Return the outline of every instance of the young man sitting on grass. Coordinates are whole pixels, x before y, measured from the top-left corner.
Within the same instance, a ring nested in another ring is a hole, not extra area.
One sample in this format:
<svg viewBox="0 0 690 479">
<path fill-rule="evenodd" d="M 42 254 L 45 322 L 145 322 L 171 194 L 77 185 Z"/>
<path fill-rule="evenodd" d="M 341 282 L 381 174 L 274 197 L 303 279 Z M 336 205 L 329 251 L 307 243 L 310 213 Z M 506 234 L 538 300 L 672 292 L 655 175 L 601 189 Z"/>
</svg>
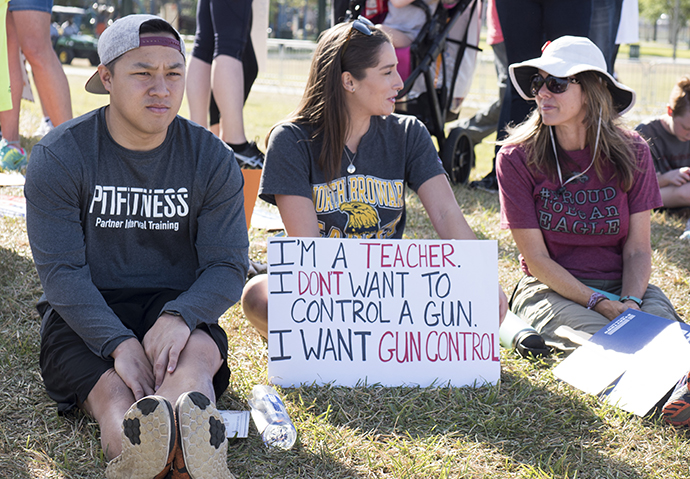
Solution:
<svg viewBox="0 0 690 479">
<path fill-rule="evenodd" d="M 108 462 L 107 478 L 150 479 L 155 477 L 230 478 L 224 424 L 214 404 L 229 384 L 226 335 L 217 320 L 239 298 L 246 278 L 248 241 L 243 209 L 242 176 L 231 150 L 203 128 L 177 116 L 183 97 L 185 78 L 185 48 L 177 31 L 162 19 L 149 15 L 133 15 L 117 20 L 99 39 L 98 50 L 102 64 L 86 86 L 88 92 L 110 94 L 110 104 L 55 128 L 34 147 L 26 177 L 27 228 L 36 266 L 45 292 L 37 307 L 42 317 L 40 369 L 49 395 L 57 402 L 60 413 L 79 406 L 96 419 L 101 429 L 101 443 Z"/>
</svg>

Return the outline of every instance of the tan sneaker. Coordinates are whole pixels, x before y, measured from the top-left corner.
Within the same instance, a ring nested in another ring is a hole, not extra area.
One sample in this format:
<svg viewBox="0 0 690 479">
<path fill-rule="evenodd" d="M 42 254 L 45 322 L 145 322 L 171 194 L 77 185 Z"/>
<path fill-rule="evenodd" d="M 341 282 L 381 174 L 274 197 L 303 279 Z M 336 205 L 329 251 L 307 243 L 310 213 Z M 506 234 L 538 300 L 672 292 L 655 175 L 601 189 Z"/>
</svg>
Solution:
<svg viewBox="0 0 690 479">
<path fill-rule="evenodd" d="M 206 396 L 199 392 L 186 392 L 178 398 L 175 409 L 178 426 L 179 444 L 182 454 L 177 454 L 173 469 L 187 474 L 192 479 L 235 479 L 227 466 L 227 440 L 225 426 L 222 418 L 216 408 Z"/>
<path fill-rule="evenodd" d="M 122 453 L 117 457 L 108 463 L 106 470 L 106 479 L 151 479 L 165 476 L 170 468 L 174 456 L 177 432 L 175 426 L 173 409 L 171 405 L 165 398 L 158 396 L 148 396 L 141 399 L 131 406 L 124 417 L 122 425 Z"/>
</svg>

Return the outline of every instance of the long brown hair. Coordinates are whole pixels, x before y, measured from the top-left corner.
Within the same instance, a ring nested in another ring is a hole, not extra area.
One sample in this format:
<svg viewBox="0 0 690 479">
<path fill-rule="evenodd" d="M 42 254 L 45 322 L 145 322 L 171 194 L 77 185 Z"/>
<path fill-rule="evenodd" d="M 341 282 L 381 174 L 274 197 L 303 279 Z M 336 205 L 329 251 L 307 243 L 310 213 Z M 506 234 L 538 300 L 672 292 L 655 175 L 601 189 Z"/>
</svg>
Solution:
<svg viewBox="0 0 690 479">
<path fill-rule="evenodd" d="M 352 28 L 351 23 L 344 23 L 335 26 L 323 32 L 320 37 L 312 61 L 304 94 L 296 110 L 289 115 L 286 121 L 311 126 L 313 130 L 310 140 L 321 142 L 321 151 L 317 163 L 329 182 L 339 174 L 346 135 L 351 124 L 345 100 L 345 93 L 342 83 L 342 73 L 346 71 L 359 81 L 366 76 L 365 70 L 378 64 L 381 46 L 385 43 L 391 43 L 388 35 L 379 29 L 371 26 L 372 35 L 368 36 Z"/>
<path fill-rule="evenodd" d="M 594 169 L 601 182 L 609 179 L 603 177 L 603 167 L 605 162 L 610 162 L 614 166 L 618 183 L 626 193 L 632 186 L 636 169 L 636 158 L 631 135 L 621 122 L 620 116 L 614 107 L 612 97 L 606 85 L 606 79 L 591 71 L 586 71 L 575 75 L 582 89 L 584 97 L 585 115 L 583 122 L 586 129 L 586 143 L 594 154 L 599 119 L 601 115 L 601 128 Z M 535 108 L 525 121 L 516 126 L 510 126 L 505 129 L 509 136 L 497 144 L 523 145 L 528 157 L 527 166 L 554 179 L 557 178 L 556 158 L 552 149 L 549 127 L 543 124 L 539 111 Z M 561 161 L 570 157 L 558 147 Z M 568 169 L 568 161 L 562 161 L 560 165 Z"/>
</svg>

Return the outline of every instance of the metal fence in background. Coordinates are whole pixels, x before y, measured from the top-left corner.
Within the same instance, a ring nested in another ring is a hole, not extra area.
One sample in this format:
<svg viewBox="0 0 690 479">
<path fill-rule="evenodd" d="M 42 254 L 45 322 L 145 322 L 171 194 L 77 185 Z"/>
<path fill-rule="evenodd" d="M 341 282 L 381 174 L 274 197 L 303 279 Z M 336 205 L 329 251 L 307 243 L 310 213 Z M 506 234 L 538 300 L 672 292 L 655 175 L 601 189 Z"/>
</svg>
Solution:
<svg viewBox="0 0 690 479">
<path fill-rule="evenodd" d="M 616 62 L 615 68 L 619 81 L 634 89 L 637 95 L 635 107 L 624 117 L 630 122 L 636 124 L 647 118 L 660 115 L 665 112 L 668 103 L 671 90 L 681 76 L 690 75 L 690 61 L 683 59 L 673 60 L 669 59 L 641 60 L 623 59 Z"/>
<path fill-rule="evenodd" d="M 267 42 L 267 65 L 265 71 L 260 71 L 257 79 L 253 88 L 277 91 L 282 94 L 302 95 L 308 76 L 312 56 L 317 44 L 310 41 L 278 39 L 269 38 Z"/>
<path fill-rule="evenodd" d="M 635 90 L 637 94 L 636 106 L 624 116 L 626 121 L 632 126 L 649 117 L 663 114 L 672 88 L 680 76 L 690 75 L 690 60 L 679 59 L 675 60 L 667 59 L 628 59 L 619 57 L 616 63 L 616 75 L 621 82 Z M 269 39 L 267 68 L 259 74 L 254 88 L 279 92 L 283 94 L 301 95 L 307 79 L 311 57 L 315 48 L 315 43 L 309 41 Z M 462 106 L 461 117 L 468 116 L 467 111 L 473 112 L 490 104 L 495 100 L 498 91 L 492 51 L 488 49 L 479 53 L 470 91 Z"/>
</svg>

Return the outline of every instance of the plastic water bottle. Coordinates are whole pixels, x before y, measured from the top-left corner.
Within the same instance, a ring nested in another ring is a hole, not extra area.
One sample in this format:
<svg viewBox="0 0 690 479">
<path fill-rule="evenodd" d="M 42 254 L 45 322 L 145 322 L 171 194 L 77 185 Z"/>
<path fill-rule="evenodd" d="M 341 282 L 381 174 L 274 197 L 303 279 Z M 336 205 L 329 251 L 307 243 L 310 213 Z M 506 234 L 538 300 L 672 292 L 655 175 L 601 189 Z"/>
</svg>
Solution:
<svg viewBox="0 0 690 479">
<path fill-rule="evenodd" d="M 534 328 L 525 322 L 519 317 L 509 310 L 499 330 L 499 342 L 504 348 L 517 350 L 520 355 L 524 357 L 530 355 L 538 357 L 550 354 L 550 351 L 543 338 Z"/>
<path fill-rule="evenodd" d="M 297 431 L 288 415 L 285 407 L 277 392 L 273 387 L 265 385 L 255 385 L 252 390 L 252 398 L 248 401 L 251 408 L 251 414 L 257 428 L 264 442 L 268 446 L 288 450 L 294 445 L 297 435 Z"/>
</svg>

